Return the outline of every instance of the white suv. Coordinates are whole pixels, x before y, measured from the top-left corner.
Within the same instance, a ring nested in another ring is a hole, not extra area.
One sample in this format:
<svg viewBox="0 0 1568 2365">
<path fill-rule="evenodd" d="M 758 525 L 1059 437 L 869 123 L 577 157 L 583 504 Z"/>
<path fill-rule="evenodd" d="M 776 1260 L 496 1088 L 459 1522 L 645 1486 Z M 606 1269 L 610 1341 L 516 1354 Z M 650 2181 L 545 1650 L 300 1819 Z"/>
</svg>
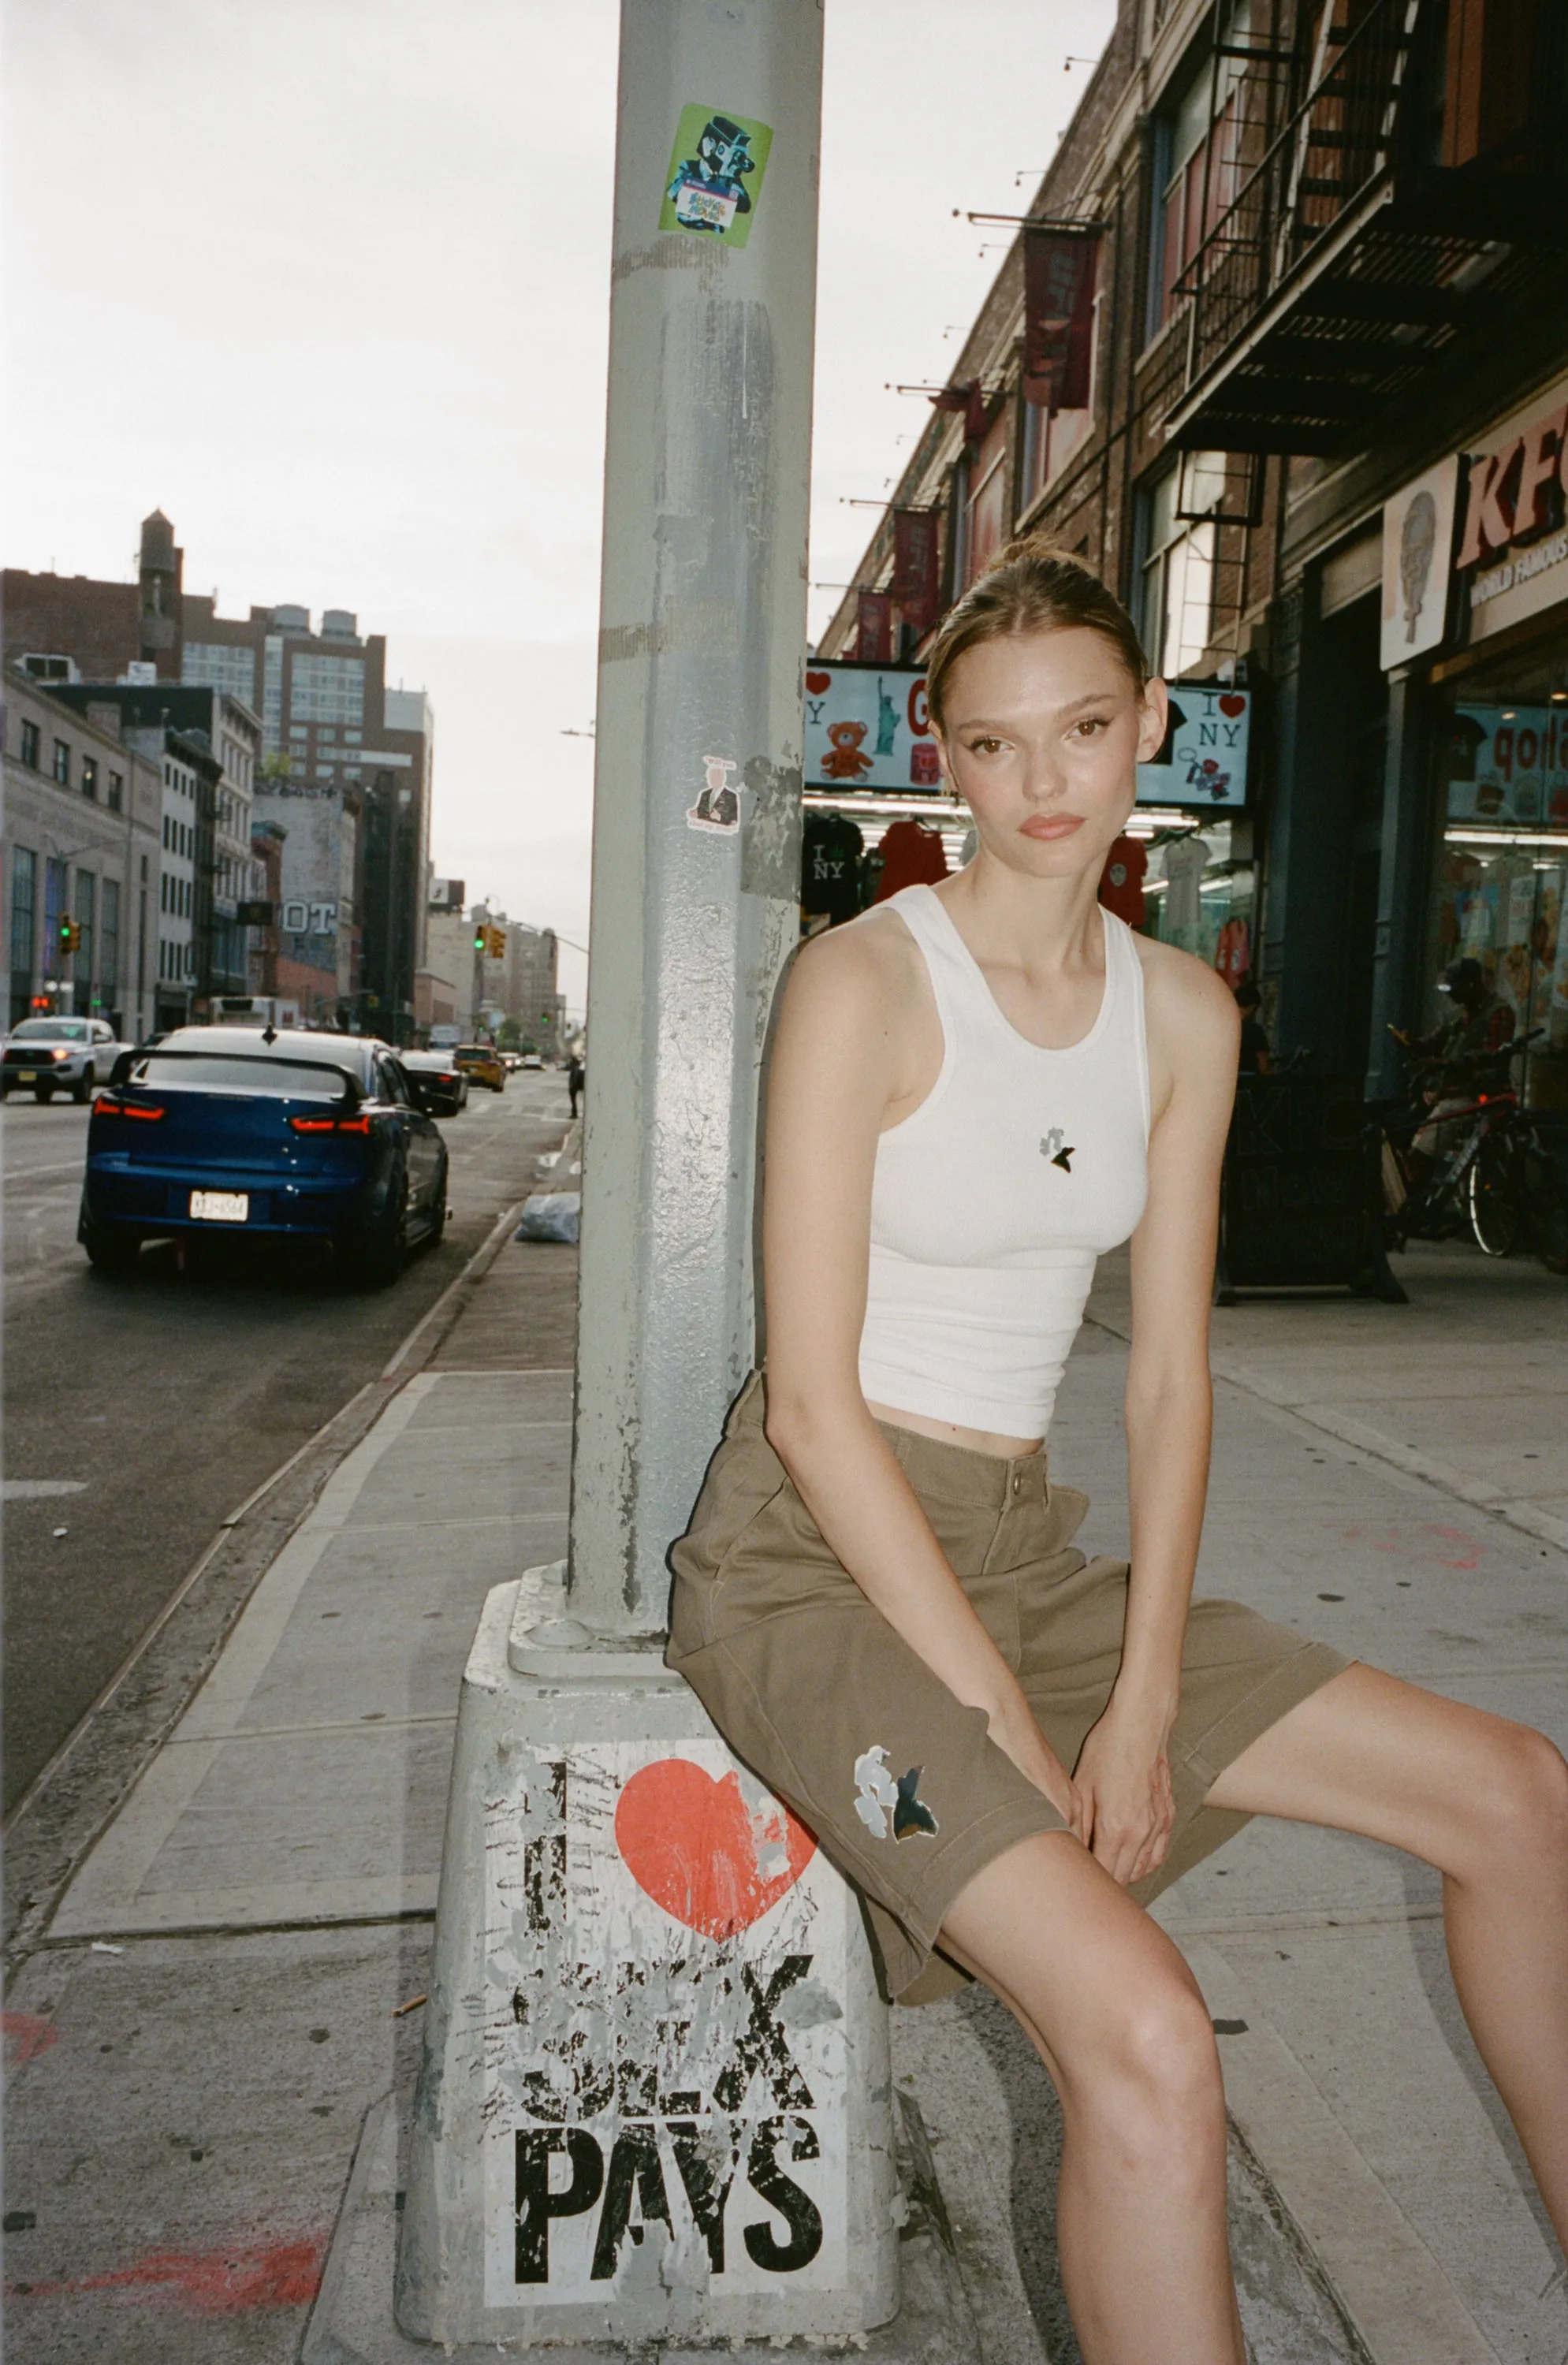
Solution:
<svg viewBox="0 0 1568 2365">
<path fill-rule="evenodd" d="M 30 1090 L 40 1104 L 50 1102 L 56 1091 L 69 1091 L 79 1104 L 88 1102 L 96 1084 L 107 1082 L 116 1059 L 125 1048 L 106 1021 L 84 1016 L 62 1015 L 26 1019 L 11 1031 L 0 1066 L 0 1100 L 15 1090 Z"/>
</svg>

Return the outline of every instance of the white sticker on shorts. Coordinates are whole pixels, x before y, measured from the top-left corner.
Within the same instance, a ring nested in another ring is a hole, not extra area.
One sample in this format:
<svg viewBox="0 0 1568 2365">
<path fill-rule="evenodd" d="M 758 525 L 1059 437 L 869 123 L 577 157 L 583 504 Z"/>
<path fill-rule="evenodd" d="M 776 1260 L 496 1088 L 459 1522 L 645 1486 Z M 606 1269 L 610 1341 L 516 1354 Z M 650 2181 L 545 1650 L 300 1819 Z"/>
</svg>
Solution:
<svg viewBox="0 0 1568 2365">
<path fill-rule="evenodd" d="M 924 1767 L 916 1765 L 896 1780 L 890 1775 L 887 1748 L 876 1744 L 856 1759 L 854 1773 L 857 1787 L 856 1811 L 876 1839 L 887 1839 L 890 1827 L 896 1841 L 919 1833 L 935 1837 L 939 1828 L 935 1816 L 916 1793 Z"/>
</svg>

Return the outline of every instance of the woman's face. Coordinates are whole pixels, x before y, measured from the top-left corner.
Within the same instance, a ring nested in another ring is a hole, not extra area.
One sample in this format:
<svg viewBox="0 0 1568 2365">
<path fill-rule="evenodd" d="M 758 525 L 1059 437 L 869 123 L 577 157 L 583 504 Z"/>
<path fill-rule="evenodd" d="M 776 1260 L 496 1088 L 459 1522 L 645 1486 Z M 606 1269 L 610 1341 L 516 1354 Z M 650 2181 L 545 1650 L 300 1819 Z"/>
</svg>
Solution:
<svg viewBox="0 0 1568 2365">
<path fill-rule="evenodd" d="M 1157 753 L 1167 729 L 1165 684 L 1154 679 L 1141 697 L 1111 642 L 1096 630 L 1074 625 L 1012 635 L 977 644 L 956 660 L 948 678 L 940 742 L 946 770 L 971 811 L 982 848 L 1008 868 L 1035 877 L 1070 877 L 1092 868 L 1096 878 L 1135 804 L 1137 764 Z"/>
</svg>

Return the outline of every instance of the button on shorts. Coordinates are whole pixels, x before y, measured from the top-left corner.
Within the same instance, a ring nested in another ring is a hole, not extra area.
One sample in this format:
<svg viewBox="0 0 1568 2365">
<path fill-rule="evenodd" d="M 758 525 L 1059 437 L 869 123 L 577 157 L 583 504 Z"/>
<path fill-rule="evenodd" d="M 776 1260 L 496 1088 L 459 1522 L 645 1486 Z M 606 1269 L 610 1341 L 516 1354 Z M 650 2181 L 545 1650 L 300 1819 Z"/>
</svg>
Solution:
<svg viewBox="0 0 1568 2365">
<path fill-rule="evenodd" d="M 834 1557 L 764 1434 L 764 1382 L 754 1373 L 734 1407 L 687 1532 L 671 1552 L 676 1576 L 666 1663 L 688 1679 L 730 1746 L 794 1811 L 863 1898 L 889 1996 L 924 2001 L 959 1983 L 951 1965 L 931 1959 L 946 1915 L 971 1877 L 1031 1833 L 1064 1829 L 1062 1817 L 990 1737 L 983 1710 L 962 1705 L 869 1601 Z M 1089 1508 L 1084 1495 L 1050 1482 L 1046 1452 L 1007 1460 L 884 1425 L 884 1433 L 968 1596 L 1020 1684 L 1052 1749 L 1070 1771 L 1107 1702 L 1119 1665 L 1128 1576 L 1126 1562 L 1085 1556 L 1071 1541 Z M 1238 1832 L 1249 1818 L 1204 1804 L 1216 1776 L 1277 1720 L 1350 1664 L 1341 1654 L 1232 1601 L 1194 1600 L 1185 1633 L 1179 1710 L 1169 1745 L 1177 1820 L 1165 1863 L 1131 1892 L 1145 1903 Z"/>
</svg>

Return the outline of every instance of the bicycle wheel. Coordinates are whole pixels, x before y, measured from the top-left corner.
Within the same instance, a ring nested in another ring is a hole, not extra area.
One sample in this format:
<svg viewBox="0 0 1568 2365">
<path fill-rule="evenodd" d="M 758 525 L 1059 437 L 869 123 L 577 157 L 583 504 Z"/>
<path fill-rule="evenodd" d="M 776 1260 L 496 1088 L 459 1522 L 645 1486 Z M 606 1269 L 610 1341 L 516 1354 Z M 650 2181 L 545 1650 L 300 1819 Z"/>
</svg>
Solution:
<svg viewBox="0 0 1568 2365">
<path fill-rule="evenodd" d="M 1466 1180 L 1470 1221 L 1477 1244 L 1484 1254 L 1496 1258 L 1507 1257 L 1518 1244 L 1523 1219 L 1522 1183 L 1518 1159 L 1506 1136 L 1490 1132 L 1479 1143 Z"/>
</svg>

